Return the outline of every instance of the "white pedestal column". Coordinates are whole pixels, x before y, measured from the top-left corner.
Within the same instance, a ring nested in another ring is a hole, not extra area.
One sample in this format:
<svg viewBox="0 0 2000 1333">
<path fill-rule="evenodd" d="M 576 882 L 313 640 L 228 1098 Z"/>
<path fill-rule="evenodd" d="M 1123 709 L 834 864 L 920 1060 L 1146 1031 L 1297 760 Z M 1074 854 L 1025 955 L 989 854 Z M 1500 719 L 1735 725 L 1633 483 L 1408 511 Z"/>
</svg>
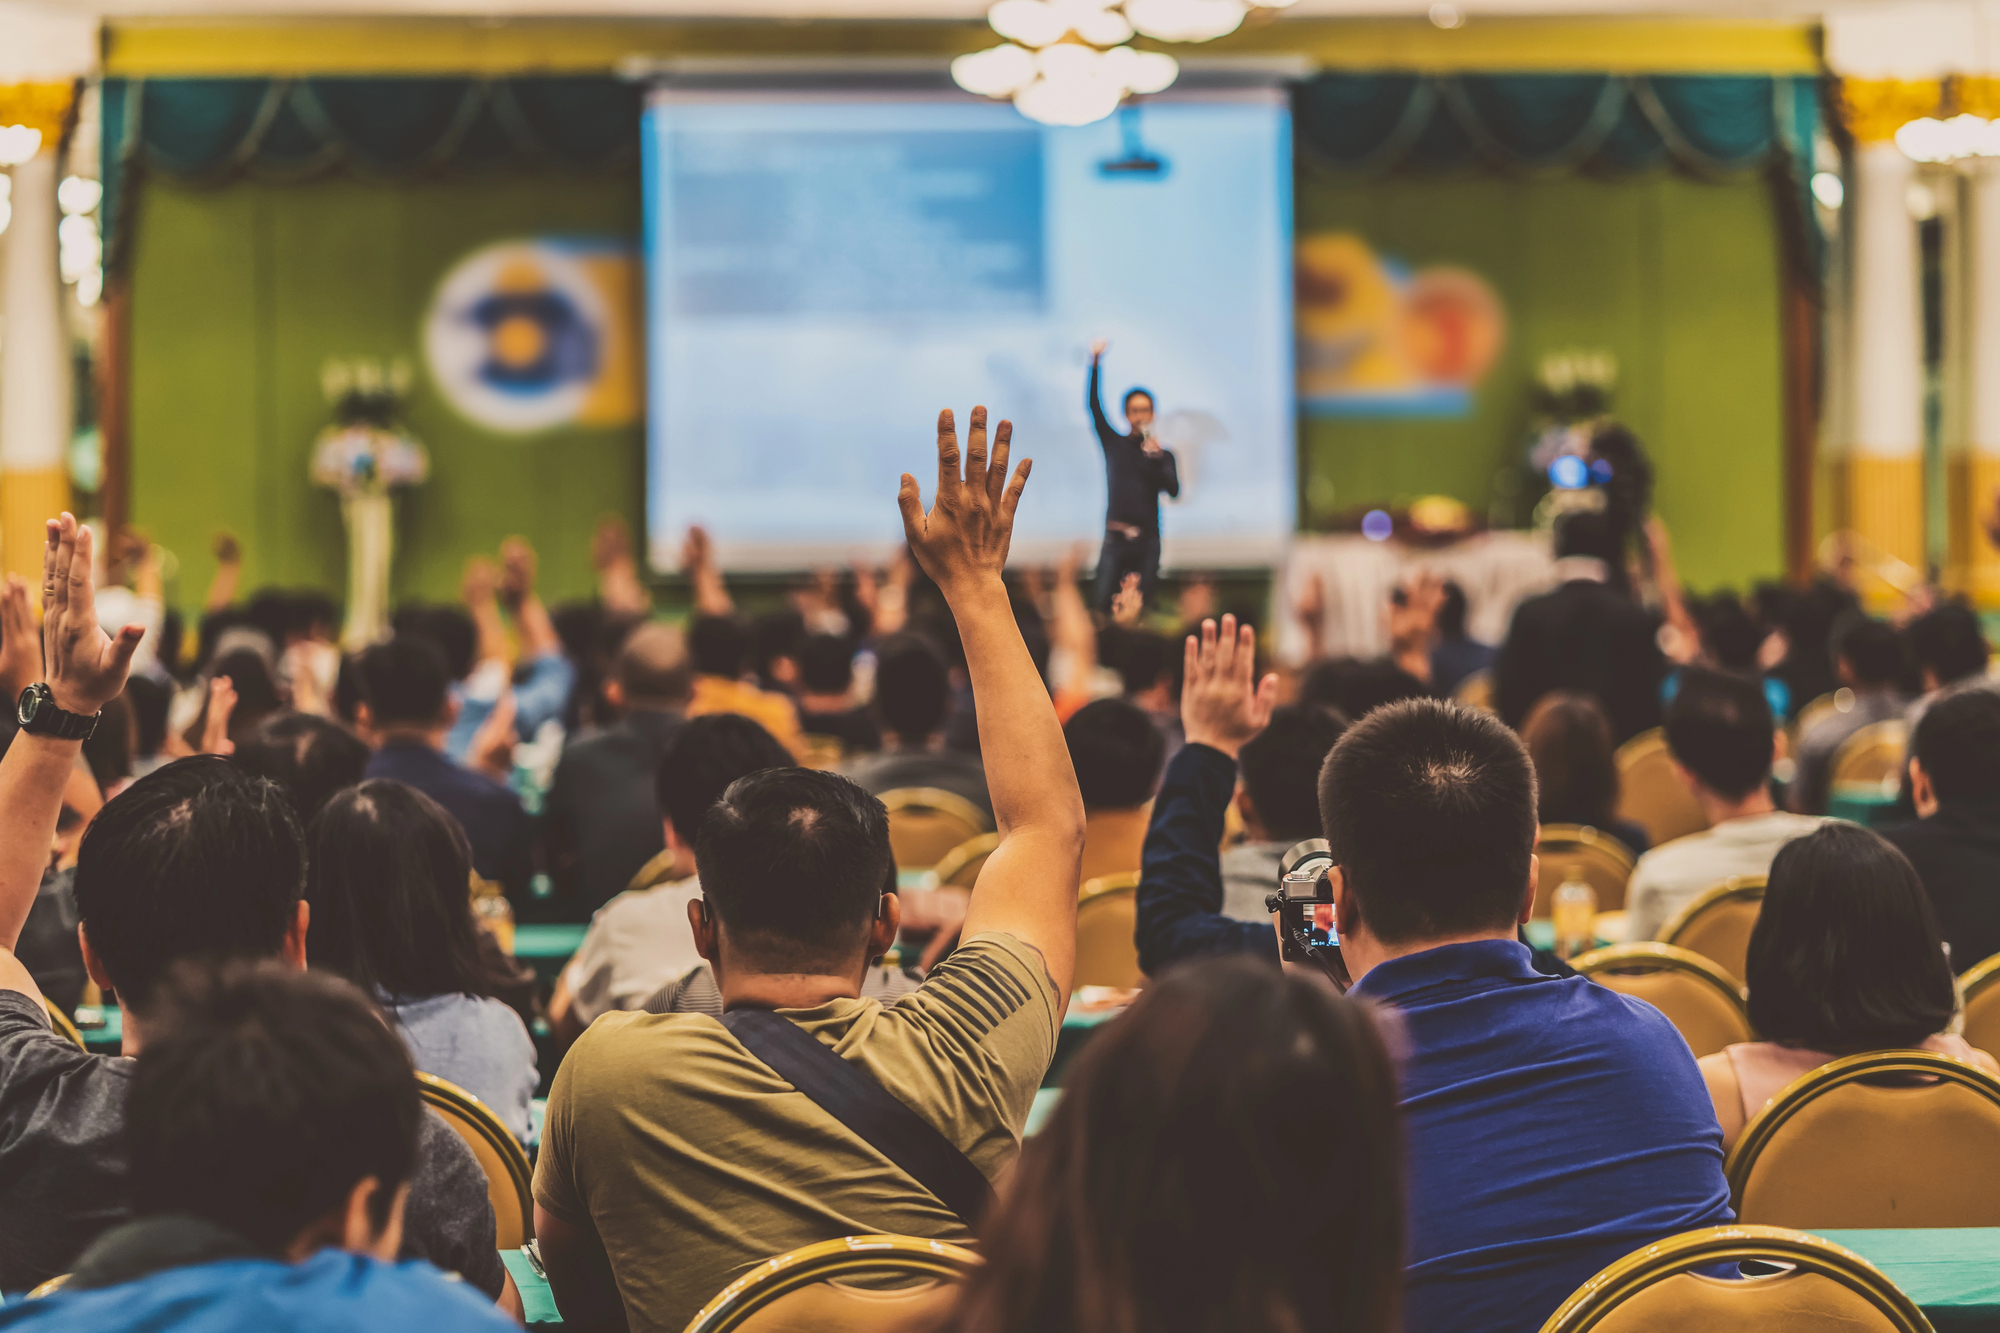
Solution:
<svg viewBox="0 0 2000 1333">
<path fill-rule="evenodd" d="M 61 315 L 61 292 L 57 263 L 57 154 L 50 148 L 12 169 L 12 218 L 4 244 L 4 339 L 0 339 L 0 566 L 39 585 L 44 520 L 69 503 L 63 453 L 70 425 L 68 339 Z"/>
<path fill-rule="evenodd" d="M 1906 203 L 1915 165 L 1890 142 L 1867 142 L 1856 148 L 1851 219 L 1854 230 L 1851 321 L 1851 430 L 1843 471 L 1843 522 L 1879 552 L 1921 570 L 1924 564 L 1922 484 L 1923 390 L 1920 261 L 1916 228 Z"/>
<path fill-rule="evenodd" d="M 1963 377 L 1965 431 L 1961 450 L 1951 459 L 1950 479 L 1951 550 L 1955 583 L 1984 606 L 2000 605 L 2000 552 L 1985 536 L 1983 522 L 2000 496 L 2000 162 L 1981 158 L 1969 166 L 1964 221 L 1965 294 L 1967 303 L 1965 373 Z"/>
</svg>

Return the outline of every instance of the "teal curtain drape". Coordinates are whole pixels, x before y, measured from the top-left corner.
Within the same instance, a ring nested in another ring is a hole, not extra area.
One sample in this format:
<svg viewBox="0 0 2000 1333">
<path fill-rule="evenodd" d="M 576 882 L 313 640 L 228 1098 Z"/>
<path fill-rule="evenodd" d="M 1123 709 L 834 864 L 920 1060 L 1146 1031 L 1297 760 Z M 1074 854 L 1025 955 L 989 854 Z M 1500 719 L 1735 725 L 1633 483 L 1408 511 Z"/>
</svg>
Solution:
<svg viewBox="0 0 2000 1333">
<path fill-rule="evenodd" d="M 103 220 L 117 262 L 130 171 L 155 171 L 184 181 L 301 180 L 336 171 L 402 176 L 509 166 L 582 170 L 621 167 L 637 158 L 642 89 L 630 82 L 605 76 L 504 78 L 110 79 L 103 84 Z M 1432 75 L 1332 73 L 1301 81 L 1292 91 L 1295 126 L 1304 155 L 1335 169 L 1367 174 L 1469 168 L 1518 173 L 1633 172 L 1666 168 L 1709 177 L 1771 170 L 1785 175 L 1814 250 L 1818 234 L 1805 188 L 1820 102 L 1814 80 L 1770 77 L 1567 74 Z"/>
</svg>

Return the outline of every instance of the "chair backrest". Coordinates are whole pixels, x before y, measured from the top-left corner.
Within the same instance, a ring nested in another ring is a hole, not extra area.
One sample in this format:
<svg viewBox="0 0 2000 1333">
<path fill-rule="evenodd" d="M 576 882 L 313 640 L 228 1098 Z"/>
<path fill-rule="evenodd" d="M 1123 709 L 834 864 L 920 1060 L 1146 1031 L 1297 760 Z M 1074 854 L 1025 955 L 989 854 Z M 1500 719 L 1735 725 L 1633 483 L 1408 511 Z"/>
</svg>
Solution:
<svg viewBox="0 0 2000 1333">
<path fill-rule="evenodd" d="M 73 1274 L 65 1273 L 51 1278 L 35 1286 L 26 1293 L 23 1300 L 38 1300 L 46 1297 L 63 1288 L 69 1281 Z"/>
<path fill-rule="evenodd" d="M 447 1080 L 419 1072 L 417 1076 L 421 1097 L 469 1146 L 485 1172 L 496 1225 L 496 1247 L 503 1252 L 517 1249 L 533 1236 L 533 1205 L 530 1168 L 523 1148 L 497 1116 L 475 1096 Z"/>
<path fill-rule="evenodd" d="M 1745 974 L 1749 939 L 1761 911 L 1766 882 L 1763 876 L 1737 876 L 1706 890 L 1665 923 L 1658 935 L 1659 941 L 1696 953 L 1715 963 L 1740 984 Z"/>
<path fill-rule="evenodd" d="M 1536 850 L 1540 868 L 1534 908 L 1535 917 L 1549 917 L 1554 890 L 1574 875 L 1589 883 L 1596 893 L 1598 911 L 1616 911 L 1624 909 L 1626 886 L 1637 858 L 1618 838 L 1589 826 L 1553 824 L 1542 827 Z"/>
<path fill-rule="evenodd" d="M 839 767 L 844 756 L 844 744 L 839 737 L 819 734 L 806 734 L 801 741 L 800 765 L 804 767 L 818 770 L 831 771 Z"/>
<path fill-rule="evenodd" d="M 1571 961 L 1578 973 L 1611 990 L 1646 1001 L 1660 1010 L 1682 1035 L 1697 1058 L 1752 1039 L 1744 996 L 1735 980 L 1705 958 L 1682 949 L 1655 943 L 1639 943 L 1600 948 Z"/>
<path fill-rule="evenodd" d="M 1153 804 L 1149 801 L 1139 807 L 1099 809 L 1088 813 L 1080 869 L 1080 882 L 1111 876 L 1135 873 L 1141 869 L 1143 848 Z"/>
<path fill-rule="evenodd" d="M 903 1333 L 933 1327 L 955 1299 L 955 1285 L 981 1261 L 972 1251 L 945 1242 L 884 1235 L 864 1235 L 816 1243 L 764 1262 L 730 1284 L 696 1315 L 684 1333 Z M 913 1285 L 890 1288 L 848 1286 L 854 1280 L 880 1281 L 900 1277 L 913 1279 Z"/>
<path fill-rule="evenodd" d="M 87 1051 L 88 1047 L 81 1033 L 69 1015 L 65 1012 L 52 1000 L 44 994 L 43 1005 L 54 1030 L 74 1043 L 78 1049 Z"/>
<path fill-rule="evenodd" d="M 1816 697 L 1799 710 L 1794 720 L 1793 731 L 1796 736 L 1801 736 L 1822 721 L 1852 709 L 1854 703 L 1852 692 L 1844 688 L 1840 691 L 1829 692 Z M 1843 692 L 1845 707 L 1841 705 Z"/>
<path fill-rule="evenodd" d="M 977 878 L 987 859 L 1000 843 L 998 833 L 986 833 L 967 840 L 952 849 L 933 866 L 933 872 L 940 886 L 970 889 L 976 886 Z"/>
<path fill-rule="evenodd" d="M 1677 1235 L 1642 1248 L 1606 1267 L 1583 1284 L 1544 1324 L 1540 1333 L 1823 1333 L 1932 1333 L 1931 1325 L 1914 1302 L 1862 1256 L 1822 1238 L 1772 1226 L 1740 1225 L 1706 1228 Z M 1719 1280 L 1692 1270 L 1752 1260 L 1784 1266 L 1784 1272 L 1738 1280 Z"/>
<path fill-rule="evenodd" d="M 952 792 L 934 788 L 901 788 L 880 794 L 888 813 L 890 838 L 897 866 L 902 870 L 929 869 L 958 846 L 976 836 L 991 830 L 991 822 L 976 804 Z"/>
<path fill-rule="evenodd" d="M 1891 719 L 1863 727 L 1852 734 L 1835 752 L 1831 769 L 1831 781 L 1836 784 L 1874 784 L 1899 787 L 1909 731 L 1902 719 Z"/>
<path fill-rule="evenodd" d="M 1708 820 L 1692 792 L 1674 770 L 1663 731 L 1657 728 L 1639 734 L 1618 748 L 1616 758 L 1620 787 L 1617 817 L 1643 826 L 1653 846 L 1709 827 Z"/>
<path fill-rule="evenodd" d="M 1979 962 L 1959 977 L 1963 1008 L 1963 1037 L 1972 1047 L 1992 1054 L 2000 1044 L 2000 953 Z"/>
<path fill-rule="evenodd" d="M 1482 669 L 1465 677 L 1453 691 L 1453 700 L 1464 707 L 1489 714 L 1497 712 L 1495 688 L 1490 670 Z"/>
<path fill-rule="evenodd" d="M 1074 987 L 1090 985 L 1129 988 L 1144 984 L 1135 941 L 1136 913 L 1136 888 L 1140 878 L 1137 872 L 1093 879 L 1082 885 L 1077 914 L 1077 946 Z"/>
<path fill-rule="evenodd" d="M 1747 1124 L 1724 1164 L 1738 1218 L 1746 1222 L 1820 1229 L 2000 1227 L 2000 1079 L 1967 1062 L 1921 1050 L 1894 1050 L 1851 1056 L 1824 1065 L 1792 1083 Z"/>
</svg>

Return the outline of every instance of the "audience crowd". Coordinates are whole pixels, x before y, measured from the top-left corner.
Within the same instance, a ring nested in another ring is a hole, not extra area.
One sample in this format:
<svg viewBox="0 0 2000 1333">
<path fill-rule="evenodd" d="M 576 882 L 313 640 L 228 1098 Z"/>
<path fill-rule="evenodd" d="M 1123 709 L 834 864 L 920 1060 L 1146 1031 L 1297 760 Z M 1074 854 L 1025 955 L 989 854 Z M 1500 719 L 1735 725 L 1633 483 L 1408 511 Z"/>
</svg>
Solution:
<svg viewBox="0 0 2000 1333">
<path fill-rule="evenodd" d="M 0 687 L 24 699 L 0 744 L 0 1329 L 510 1328 L 525 1309 L 498 1243 L 519 1226 L 567 1326 L 672 1333 L 763 1260 L 820 1241 L 879 1233 L 975 1247 L 982 1260 L 917 1323 L 960 1332 L 1533 1330 L 1607 1264 L 1674 1235 L 1735 1220 L 1724 1156 L 1787 1084 L 1843 1055 L 1920 1048 L 2000 1078 L 2000 1063 L 1965 1038 L 1958 976 L 2000 952 L 2000 700 L 1977 615 L 1926 590 L 1879 620 L 1836 568 L 1808 588 L 1684 593 L 1636 440 L 1611 427 L 1591 447 L 1610 482 L 1554 509 L 1552 574 L 1494 645 L 1470 637 L 1466 590 L 1414 569 L 1382 609 L 1385 654 L 1274 666 L 1263 659 L 1256 614 L 1203 580 L 1085 592 L 1077 555 L 1053 572 L 1007 568 L 1030 465 L 982 408 L 938 420 L 936 486 L 901 479 L 906 545 L 887 568 L 818 574 L 746 614 L 697 529 L 683 552 L 690 614 L 657 616 L 622 529 L 596 535 L 597 598 L 547 608 L 524 541 L 468 562 L 458 605 L 406 605 L 385 640 L 343 652 L 325 598 L 273 590 L 239 601 L 235 542 L 190 634 L 135 540 L 93 580 L 91 528 L 50 520 L 42 586 L 0 585 Z M 1751 1038 L 1697 1054 L 1662 1010 L 1580 973 L 1543 938 L 1545 838 L 1585 830 L 1631 865 L 1622 901 L 1592 924 L 1608 942 L 1660 940 L 1722 883 L 1763 886 L 1741 973 Z M 1309 951 L 1274 926 L 1279 882 L 1302 856 L 1324 868 Z M 582 941 L 546 987 L 512 949 L 517 926 L 570 924 Z M 1105 1013 L 1052 1108 L 1035 1106 L 1073 1015 Z M 482 1148 L 419 1096 L 441 1084 L 471 1097 L 501 1133 Z M 532 1159 L 532 1215 L 496 1213 L 492 1158 Z M 122 1050 L 91 1052 L 64 1028 L 110 1013 Z M 1672 827 L 1644 795 L 1665 783 L 1680 804 Z M 1320 590 L 1295 609 L 1316 641 Z M 1107 937 L 1097 899 L 1127 904 Z"/>
</svg>

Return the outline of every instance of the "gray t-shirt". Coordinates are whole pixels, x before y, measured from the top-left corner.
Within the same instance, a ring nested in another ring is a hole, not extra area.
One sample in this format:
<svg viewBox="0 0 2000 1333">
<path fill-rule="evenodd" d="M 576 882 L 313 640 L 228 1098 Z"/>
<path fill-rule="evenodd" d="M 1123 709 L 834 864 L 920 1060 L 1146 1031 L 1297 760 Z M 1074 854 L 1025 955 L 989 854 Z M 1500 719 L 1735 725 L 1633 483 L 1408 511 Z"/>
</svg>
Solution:
<svg viewBox="0 0 2000 1333">
<path fill-rule="evenodd" d="M 385 1002 L 384 1009 L 394 1021 L 419 1070 L 455 1084 L 488 1105 L 521 1143 L 530 1137 L 530 1102 L 539 1083 L 535 1046 L 517 1012 L 499 1000 L 454 993 L 404 1001 Z"/>
<path fill-rule="evenodd" d="M 121 1057 L 87 1054 L 53 1031 L 43 1007 L 22 993 L 0 990 L 0 1291 L 18 1293 L 71 1270 L 82 1251 L 104 1231 L 127 1220 L 122 1136 L 124 1104 L 134 1063 Z M 425 1258 L 497 1299 L 506 1276 L 495 1247 L 495 1224 L 484 1173 L 468 1147 L 441 1119 L 427 1112 L 422 1121 L 417 1163 L 406 1213 L 403 1258 Z"/>
</svg>

